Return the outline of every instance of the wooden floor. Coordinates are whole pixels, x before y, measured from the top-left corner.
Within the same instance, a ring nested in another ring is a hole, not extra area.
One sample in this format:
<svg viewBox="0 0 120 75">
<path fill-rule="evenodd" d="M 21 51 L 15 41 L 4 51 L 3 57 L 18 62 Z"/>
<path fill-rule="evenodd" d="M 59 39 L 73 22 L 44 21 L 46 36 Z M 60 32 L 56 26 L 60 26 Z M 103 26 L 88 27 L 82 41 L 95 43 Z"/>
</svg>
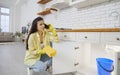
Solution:
<svg viewBox="0 0 120 75">
<path fill-rule="evenodd" d="M 23 62 L 25 53 L 25 44 L 21 42 L 15 42 L 11 43 L 3 43 L 1 44 L 0 42 L 0 75 L 27 75 L 27 71 L 25 66 Z M 68 73 L 66 74 L 57 74 L 60 75 L 75 75 L 72 73 Z"/>
</svg>

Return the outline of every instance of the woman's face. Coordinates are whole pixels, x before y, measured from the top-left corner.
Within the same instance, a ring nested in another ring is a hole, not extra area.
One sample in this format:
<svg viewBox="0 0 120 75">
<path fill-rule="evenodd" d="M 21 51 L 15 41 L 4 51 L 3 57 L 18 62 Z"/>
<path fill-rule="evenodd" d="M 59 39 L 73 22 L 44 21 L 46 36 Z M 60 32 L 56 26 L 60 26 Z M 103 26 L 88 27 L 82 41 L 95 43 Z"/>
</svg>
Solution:
<svg viewBox="0 0 120 75">
<path fill-rule="evenodd" d="M 45 27 L 44 22 L 45 21 L 41 20 L 37 22 L 37 30 L 39 31 L 43 31 Z"/>
</svg>

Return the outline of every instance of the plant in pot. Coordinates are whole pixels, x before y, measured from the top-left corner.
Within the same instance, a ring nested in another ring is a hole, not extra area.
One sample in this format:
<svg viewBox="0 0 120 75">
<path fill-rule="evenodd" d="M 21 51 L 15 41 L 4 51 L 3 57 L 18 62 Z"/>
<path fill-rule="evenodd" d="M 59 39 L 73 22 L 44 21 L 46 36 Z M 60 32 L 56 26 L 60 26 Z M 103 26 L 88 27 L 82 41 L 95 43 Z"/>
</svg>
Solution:
<svg viewBox="0 0 120 75">
<path fill-rule="evenodd" d="M 16 41 L 20 41 L 20 40 L 22 33 L 18 31 L 16 31 L 15 34 L 16 37 Z"/>
</svg>

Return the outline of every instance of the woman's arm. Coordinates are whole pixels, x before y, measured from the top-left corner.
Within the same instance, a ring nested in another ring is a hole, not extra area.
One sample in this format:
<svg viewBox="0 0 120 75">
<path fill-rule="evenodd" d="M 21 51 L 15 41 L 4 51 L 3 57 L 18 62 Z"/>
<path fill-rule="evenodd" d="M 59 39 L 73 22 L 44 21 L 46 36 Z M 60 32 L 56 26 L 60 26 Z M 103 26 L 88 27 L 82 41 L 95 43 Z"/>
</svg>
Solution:
<svg viewBox="0 0 120 75">
<path fill-rule="evenodd" d="M 51 31 L 53 36 L 56 36 L 57 34 L 56 29 L 53 27 L 54 26 L 50 24 L 46 24 L 49 26 L 49 30 Z"/>
<path fill-rule="evenodd" d="M 51 24 L 47 24 L 49 27 L 49 29 L 52 33 L 51 37 L 50 35 L 50 40 L 54 42 L 59 42 L 59 38 L 57 34 L 56 30 Z"/>
<path fill-rule="evenodd" d="M 42 50 L 37 49 L 37 45 L 35 43 L 34 36 L 31 34 L 28 40 L 28 48 L 30 49 L 28 49 L 31 54 L 36 55 L 40 54 L 44 54 L 45 52 Z"/>
</svg>

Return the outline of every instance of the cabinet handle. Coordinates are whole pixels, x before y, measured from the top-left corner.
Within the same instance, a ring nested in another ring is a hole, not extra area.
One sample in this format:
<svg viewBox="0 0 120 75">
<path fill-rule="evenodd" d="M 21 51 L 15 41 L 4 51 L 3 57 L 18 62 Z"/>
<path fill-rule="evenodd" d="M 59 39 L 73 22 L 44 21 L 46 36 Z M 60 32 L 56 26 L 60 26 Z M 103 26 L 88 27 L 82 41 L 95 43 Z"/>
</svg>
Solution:
<svg viewBox="0 0 120 75">
<path fill-rule="evenodd" d="M 64 37 L 67 37 L 67 35 L 64 35 Z"/>
<path fill-rule="evenodd" d="M 78 47 L 74 47 L 75 50 L 80 48 Z"/>
<path fill-rule="evenodd" d="M 86 39 L 87 39 L 87 36 L 83 37 Z"/>
<path fill-rule="evenodd" d="M 116 40 L 120 40 L 120 38 L 116 38 Z"/>
<path fill-rule="evenodd" d="M 79 64 L 79 63 L 75 63 L 74 66 L 80 65 Z"/>
</svg>

